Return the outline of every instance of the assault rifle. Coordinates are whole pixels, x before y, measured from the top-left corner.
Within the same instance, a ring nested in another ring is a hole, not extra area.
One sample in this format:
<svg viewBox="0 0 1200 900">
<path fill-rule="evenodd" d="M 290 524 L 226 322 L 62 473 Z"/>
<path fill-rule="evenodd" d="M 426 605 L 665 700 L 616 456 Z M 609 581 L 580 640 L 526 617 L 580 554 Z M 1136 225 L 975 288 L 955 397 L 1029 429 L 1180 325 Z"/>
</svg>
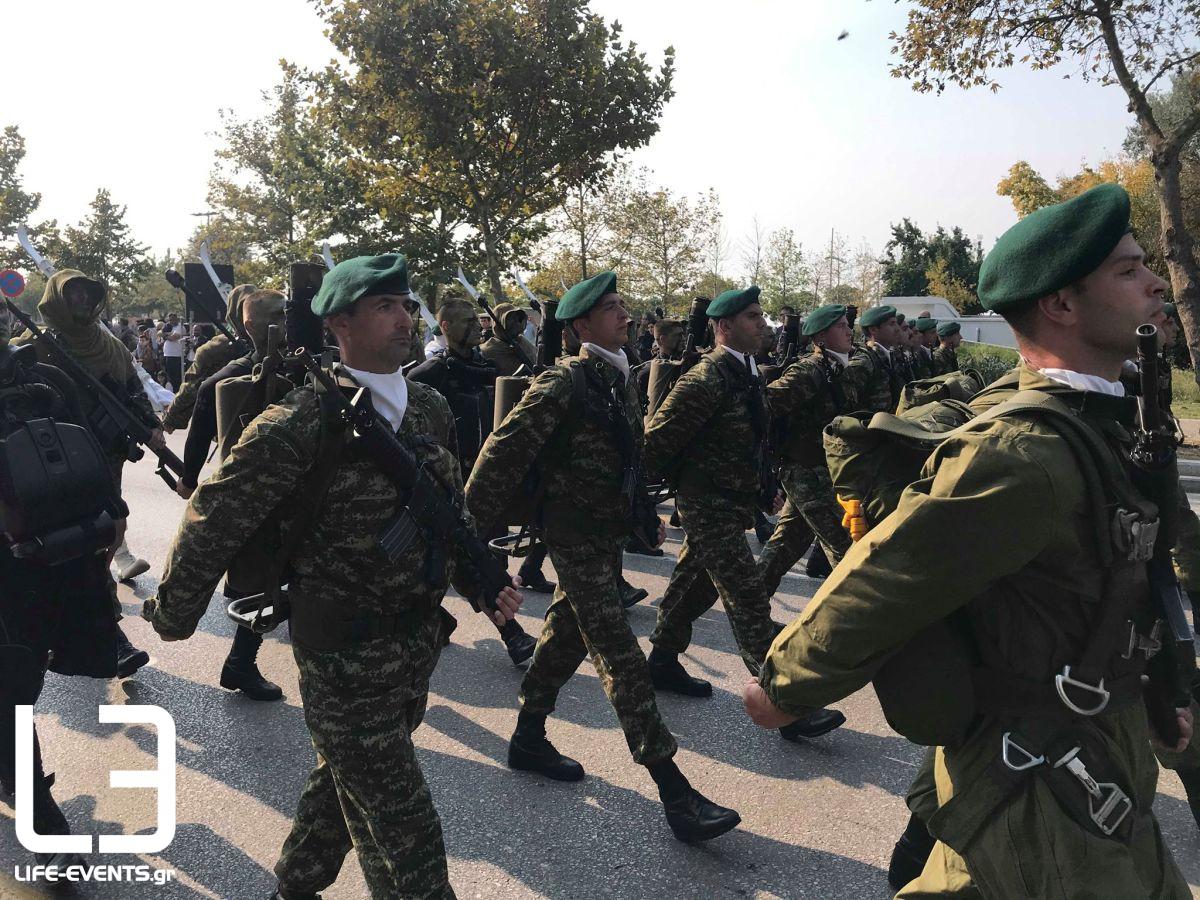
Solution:
<svg viewBox="0 0 1200 900">
<path fill-rule="evenodd" d="M 397 488 L 405 504 L 379 537 L 379 544 L 391 561 L 395 561 L 422 531 L 433 548 L 459 547 L 463 550 L 482 584 L 482 596 L 468 599 L 476 610 L 497 611 L 496 596 L 512 583 L 506 569 L 475 533 L 454 501 L 452 489 L 440 482 L 397 438 L 388 424 L 373 408 L 368 388 L 359 389 L 353 399 L 347 399 L 336 382 L 309 353 L 292 354 L 341 407 L 346 422 L 351 426 L 363 452 Z"/>
<path fill-rule="evenodd" d="M 538 365 L 543 369 L 553 366 L 563 351 L 563 322 L 556 320 L 556 313 L 558 301 L 546 300 L 542 302 L 542 319 L 541 342 L 538 349 Z"/>
<path fill-rule="evenodd" d="M 48 351 L 54 362 L 80 389 L 96 401 L 93 411 L 89 415 L 89 424 L 102 447 L 111 447 L 120 439 L 128 443 L 126 458 L 135 462 L 144 456 L 143 446 L 151 450 L 160 461 L 155 473 L 173 490 L 176 486 L 176 477 L 183 475 L 183 462 L 169 449 L 151 447 L 152 430 L 116 395 L 122 389 L 107 379 L 98 379 L 77 362 L 50 332 L 42 330 L 9 299 L 5 302 L 13 316 L 29 330 L 37 342 Z"/>
<path fill-rule="evenodd" d="M 1170 552 L 1175 540 L 1179 491 L 1176 453 L 1177 443 L 1174 425 L 1167 413 L 1159 407 L 1158 330 L 1154 324 L 1144 324 L 1137 329 L 1140 376 L 1140 426 L 1131 456 L 1140 490 L 1159 507 L 1159 528 L 1152 557 L 1147 566 L 1152 598 L 1166 626 L 1161 649 L 1150 661 L 1146 700 L 1151 719 L 1163 741 L 1171 745 L 1179 740 L 1179 732 L 1175 709 L 1188 707 L 1191 702 L 1196 663 L 1193 635 L 1185 613 L 1182 592 L 1173 569 Z"/>
<path fill-rule="evenodd" d="M 231 344 L 238 356 L 243 356 L 248 354 L 252 351 L 249 342 L 233 333 L 220 315 L 218 310 L 211 306 L 207 299 L 188 287 L 182 275 L 176 269 L 168 269 L 163 275 L 171 286 L 183 291 L 194 307 L 202 313 L 209 321 Z"/>
<path fill-rule="evenodd" d="M 707 298 L 697 297 L 691 303 L 687 326 L 687 335 L 682 356 L 681 374 L 687 371 L 699 361 L 700 348 L 705 347 L 708 341 L 708 324 L 707 309 L 710 302 Z"/>
<path fill-rule="evenodd" d="M 800 322 L 798 314 L 785 314 L 783 329 L 783 351 L 780 364 L 784 368 L 795 359 L 800 347 Z"/>
</svg>

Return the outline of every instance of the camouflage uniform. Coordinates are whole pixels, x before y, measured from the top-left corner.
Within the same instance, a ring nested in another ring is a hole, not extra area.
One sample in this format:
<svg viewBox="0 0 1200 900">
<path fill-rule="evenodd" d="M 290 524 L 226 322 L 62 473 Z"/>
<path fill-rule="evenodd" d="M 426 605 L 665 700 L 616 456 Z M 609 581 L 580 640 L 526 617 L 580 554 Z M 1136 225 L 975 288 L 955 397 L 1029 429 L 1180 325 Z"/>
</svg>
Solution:
<svg viewBox="0 0 1200 900">
<path fill-rule="evenodd" d="M 933 369 L 935 375 L 941 375 L 959 371 L 959 365 L 957 361 L 956 353 L 953 349 L 944 346 L 940 346 L 932 352 Z"/>
<path fill-rule="evenodd" d="M 887 350 L 873 342 L 869 343 L 853 351 L 842 378 L 842 383 L 849 410 L 894 412 L 899 401 L 905 381 Z M 899 348 L 893 348 L 892 354 L 898 353 Z"/>
<path fill-rule="evenodd" d="M 454 624 L 440 605 L 450 579 L 464 596 L 475 596 L 472 572 L 458 548 L 429 543 L 421 533 L 394 563 L 378 547 L 376 538 L 400 502 L 394 485 L 350 443 L 342 449 L 317 514 L 303 526 L 282 516 L 285 547 L 292 527 L 306 528 L 290 561 L 291 632 L 306 720 L 319 760 L 304 789 L 293 828 L 275 870 L 285 891 L 316 892 L 332 883 L 351 844 L 355 847 L 373 897 L 452 897 L 440 825 L 414 754 L 411 734 L 422 718 L 430 674 Z M 171 549 L 157 600 L 148 601 L 144 612 L 161 635 L 184 639 L 192 634 L 220 578 L 235 554 L 273 509 L 313 489 L 311 478 L 321 444 L 321 412 L 312 388 L 296 389 L 253 421 L 211 479 L 196 489 Z M 398 436 L 440 481 L 460 487 L 453 418 L 444 399 L 426 386 L 408 382 L 408 404 Z M 349 375 L 339 373 L 344 387 L 354 387 Z"/>
<path fill-rule="evenodd" d="M 835 417 L 845 411 L 845 396 L 840 383 L 844 368 L 836 358 L 818 348 L 788 368 L 767 390 L 773 416 L 788 416 L 779 476 L 787 496 L 774 533 L 762 551 L 759 562 L 765 587 L 773 594 L 783 576 L 800 557 L 815 535 L 819 538 L 830 561 L 836 565 L 851 543 L 832 487 L 822 442 L 822 429 Z"/>
<path fill-rule="evenodd" d="M 646 463 L 650 472 L 668 474 L 676 462 L 680 469 L 670 477 L 677 486 L 676 505 L 686 535 L 676 570 L 660 607 L 657 625 L 650 639 L 656 646 L 673 653 L 683 652 L 689 643 L 692 623 L 713 604 L 712 591 L 692 589 L 699 569 L 706 571 L 725 607 L 744 662 L 754 674 L 780 627 L 770 616 L 770 592 L 766 590 L 745 535 L 759 504 L 760 474 L 754 462 L 766 423 L 766 399 L 761 380 L 751 374 L 744 363 L 723 347 L 706 354 L 686 375 L 682 376 L 653 417 L 646 432 Z M 754 403 L 763 408 L 763 422 L 755 424 Z"/>
<path fill-rule="evenodd" d="M 635 762 L 646 765 L 673 757 L 678 745 L 659 714 L 646 660 L 621 606 L 617 581 L 623 546 L 631 530 L 620 496 L 623 463 L 607 417 L 608 406 L 595 384 L 620 391 L 624 410 L 639 446 L 641 442 L 641 411 L 634 383 L 624 382 L 621 372 L 584 349 L 576 360 L 567 360 L 539 375 L 501 425 L 485 442 L 467 486 L 468 507 L 484 529 L 500 521 L 515 485 L 537 460 L 544 494 L 544 540 L 560 579 L 531 663 L 520 690 L 524 711 L 543 716 L 553 711 L 559 691 L 589 654 L 601 683 L 616 712 Z M 589 377 L 588 398 L 580 405 L 575 397 L 571 365 L 583 365 Z"/>
<path fill-rule="evenodd" d="M 199 347 L 196 351 L 194 360 L 185 373 L 180 388 L 163 416 L 163 426 L 173 430 L 188 427 L 201 383 L 238 357 L 238 352 L 234 345 L 223 335 L 218 335 Z"/>
<path fill-rule="evenodd" d="M 924 346 L 915 348 L 911 352 L 911 365 L 913 380 L 918 380 L 931 377 L 935 374 L 934 369 L 932 355 L 931 351 Z"/>
</svg>

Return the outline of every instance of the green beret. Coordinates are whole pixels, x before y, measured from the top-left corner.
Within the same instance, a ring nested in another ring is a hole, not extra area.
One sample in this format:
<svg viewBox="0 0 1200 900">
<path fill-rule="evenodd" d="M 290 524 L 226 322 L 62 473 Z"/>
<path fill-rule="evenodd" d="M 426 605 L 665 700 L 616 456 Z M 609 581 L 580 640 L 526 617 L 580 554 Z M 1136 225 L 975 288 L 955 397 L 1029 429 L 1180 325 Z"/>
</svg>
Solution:
<svg viewBox="0 0 1200 900">
<path fill-rule="evenodd" d="M 1170 318 L 1177 318 L 1176 305 L 1172 302 L 1166 302 L 1163 306 L 1164 314 Z"/>
<path fill-rule="evenodd" d="M 930 317 L 923 318 L 919 318 L 915 320 L 915 326 L 918 332 L 923 333 L 936 329 L 938 326 L 938 321 Z"/>
<path fill-rule="evenodd" d="M 897 311 L 895 307 L 890 305 L 881 305 L 869 309 L 859 317 L 858 322 L 863 327 L 874 327 L 880 325 L 888 319 L 897 315 Z"/>
<path fill-rule="evenodd" d="M 946 321 L 937 325 L 937 332 L 939 337 L 948 337 L 957 334 L 961 331 L 961 327 L 959 323 L 955 321 Z"/>
<path fill-rule="evenodd" d="M 1101 184 L 1068 201 L 1039 209 L 1022 219 L 1002 235 L 982 263 L 978 283 L 978 296 L 985 309 L 1002 313 L 1062 289 L 1097 269 L 1130 229 L 1130 199 L 1124 188 L 1114 184 Z"/>
<path fill-rule="evenodd" d="M 588 313 L 602 297 L 617 291 L 617 278 L 615 272 L 605 271 L 575 285 L 564 294 L 556 309 L 555 318 L 559 321 L 568 322 Z"/>
<path fill-rule="evenodd" d="M 339 263 L 324 276 L 320 288 L 310 304 L 313 313 L 321 317 L 326 317 L 347 309 L 364 296 L 372 294 L 405 294 L 410 292 L 406 259 L 402 254 L 384 254 L 377 256 L 361 256 L 345 260 Z"/>
<path fill-rule="evenodd" d="M 732 316 L 742 312 L 751 304 L 759 302 L 760 290 L 756 285 L 747 288 L 731 290 L 723 292 L 708 305 L 706 314 L 711 319 L 718 319 Z"/>
<path fill-rule="evenodd" d="M 837 304 L 821 306 L 813 311 L 805 318 L 802 328 L 802 335 L 810 337 L 829 328 L 846 315 L 847 310 L 845 305 Z"/>
</svg>

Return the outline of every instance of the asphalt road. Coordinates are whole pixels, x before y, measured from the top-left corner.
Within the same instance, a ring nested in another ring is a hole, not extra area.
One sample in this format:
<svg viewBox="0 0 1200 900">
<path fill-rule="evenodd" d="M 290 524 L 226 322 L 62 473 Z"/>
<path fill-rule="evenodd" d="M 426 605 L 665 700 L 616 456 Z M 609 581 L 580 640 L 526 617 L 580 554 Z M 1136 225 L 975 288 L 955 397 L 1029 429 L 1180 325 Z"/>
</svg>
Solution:
<svg viewBox="0 0 1200 900">
<path fill-rule="evenodd" d="M 738 695 L 747 677 L 720 606 L 699 621 L 687 666 L 716 686 L 711 700 L 660 696 L 660 708 L 681 745 L 678 763 L 698 790 L 742 813 L 741 828 L 704 846 L 688 847 L 673 840 L 647 772 L 632 762 L 613 713 L 588 662 L 563 692 L 548 733 L 559 748 L 582 761 L 589 775 L 581 784 L 556 784 L 504 767 L 506 744 L 515 722 L 520 673 L 510 664 L 492 626 L 456 596 L 446 602 L 460 624 L 435 673 L 425 724 L 416 734 L 419 756 L 443 822 L 452 882 L 460 898 L 553 898 L 882 898 L 892 895 L 883 873 L 893 844 L 908 818 L 902 799 L 922 752 L 890 731 L 870 689 L 842 703 L 849 724 L 827 737 L 799 747 L 759 730 L 744 716 Z M 177 879 L 168 885 L 94 884 L 78 890 L 78 896 L 102 898 L 182 897 L 265 898 L 274 886 L 272 870 L 314 756 L 300 710 L 296 673 L 285 633 L 271 634 L 259 658 L 263 672 L 286 690 L 283 703 L 260 704 L 222 690 L 215 683 L 233 631 L 218 596 L 191 641 L 163 644 L 138 616 L 142 598 L 151 595 L 184 506 L 142 462 L 125 469 L 132 549 L 152 562 L 152 571 L 121 591 L 129 637 L 152 654 L 152 664 L 124 683 L 50 676 L 36 714 L 48 771 L 57 772 L 56 795 L 77 833 L 128 834 L 155 828 L 154 790 L 108 788 L 109 770 L 155 768 L 155 739 L 152 727 L 97 724 L 97 704 L 158 704 L 172 714 L 177 728 L 177 832 L 171 845 L 154 856 L 93 855 L 88 861 L 116 865 L 142 863 L 173 870 Z M 1200 897 L 1200 839 L 1176 777 L 1164 772 L 1155 808 L 1177 859 Z M 662 559 L 626 555 L 626 576 L 652 596 L 631 611 L 630 620 L 646 651 L 658 600 L 671 571 L 681 535 L 673 529 Z M 13 878 L 14 868 L 31 862 L 7 821 L 0 829 L 0 898 L 49 896 Z M 788 621 L 803 609 L 818 583 L 792 573 L 775 598 L 775 617 Z M 327 898 L 364 898 L 368 894 L 352 853 Z M 530 593 L 520 619 L 534 633 L 550 597 Z M 0 815 L 12 820 L 12 809 L 0 799 Z"/>
</svg>

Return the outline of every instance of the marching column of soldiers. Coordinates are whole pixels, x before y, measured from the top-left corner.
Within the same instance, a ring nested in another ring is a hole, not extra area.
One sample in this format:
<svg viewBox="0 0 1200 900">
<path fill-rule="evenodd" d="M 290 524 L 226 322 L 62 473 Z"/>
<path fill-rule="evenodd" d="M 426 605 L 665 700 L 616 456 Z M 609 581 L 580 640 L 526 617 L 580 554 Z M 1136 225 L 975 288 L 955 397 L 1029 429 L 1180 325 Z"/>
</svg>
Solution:
<svg viewBox="0 0 1200 900">
<path fill-rule="evenodd" d="M 123 463 L 150 448 L 187 508 L 144 616 L 165 642 L 192 637 L 222 578 L 235 635 L 218 683 L 258 701 L 283 697 L 255 664 L 263 633 L 287 621 L 315 760 L 275 870 L 281 900 L 319 897 L 354 847 L 372 897 L 453 897 L 441 825 L 413 745 L 439 655 L 457 625 L 442 603 L 450 585 L 492 620 L 522 678 L 507 765 L 560 782 L 583 780 L 586 764 L 561 753 L 549 736 L 561 689 L 590 657 L 634 757 L 657 788 L 667 826 L 684 843 L 709 841 L 739 826 L 740 814 L 701 795 L 674 760 L 678 746 L 655 701 L 659 690 L 705 699 L 713 687 L 684 668 L 694 623 L 720 599 L 749 678 L 742 695 L 749 718 L 801 747 L 846 723 L 833 705 L 871 682 L 892 727 L 928 751 L 907 798 L 911 815 L 887 872 L 900 897 L 1191 896 L 1150 810 L 1161 765 L 1178 773 L 1200 826 L 1200 749 L 1193 737 L 1200 685 L 1184 599 L 1200 586 L 1200 524 L 1178 482 L 1167 351 L 1178 331 L 1174 312 L 1130 229 L 1128 194 L 1109 184 L 1025 217 L 984 258 L 978 298 L 1013 327 L 1020 365 L 988 386 L 959 357 L 961 325 L 923 315 L 906 320 L 894 307 L 825 305 L 770 329 L 755 285 L 694 302 L 687 322 L 651 316 L 638 336 L 615 272 L 603 272 L 524 310 L 507 301 L 486 308 L 489 336 L 472 299 L 446 290 L 432 315 L 443 345 L 425 360 L 417 325 L 428 312 L 410 285 L 410 260 L 395 252 L 337 263 L 308 298 L 242 285 L 229 294 L 224 334 L 202 347 L 161 424 L 148 407 L 127 349 L 98 322 L 106 286 L 73 269 L 54 274 L 39 305 L 44 331 L 8 303 L 0 317 L 0 508 L 3 524 L 0 672 L 0 782 L 13 789 L 13 706 L 35 702 L 47 672 L 128 678 L 149 659 L 123 636 L 111 562 L 122 580 L 144 572 L 124 543 Z M 670 496 L 683 542 L 644 655 L 624 611 L 643 597 L 621 575 L 625 551 L 659 555 L 668 531 L 656 507 Z M 811 604 L 791 623 L 773 619 L 772 596 L 806 552 L 828 574 Z M 39 833 L 69 833 L 35 747 L 34 822 Z M 527 634 L 514 619 L 527 591 L 553 593 L 539 635 Z M 69 461 L 55 478 L 34 476 L 33 446 L 62 448 Z M 185 458 L 172 461 L 161 433 L 187 427 Z M 221 461 L 206 479 L 201 472 L 214 441 Z M 508 554 L 524 556 L 516 576 L 507 575 Z M 766 541 L 756 560 L 746 531 Z"/>
</svg>

